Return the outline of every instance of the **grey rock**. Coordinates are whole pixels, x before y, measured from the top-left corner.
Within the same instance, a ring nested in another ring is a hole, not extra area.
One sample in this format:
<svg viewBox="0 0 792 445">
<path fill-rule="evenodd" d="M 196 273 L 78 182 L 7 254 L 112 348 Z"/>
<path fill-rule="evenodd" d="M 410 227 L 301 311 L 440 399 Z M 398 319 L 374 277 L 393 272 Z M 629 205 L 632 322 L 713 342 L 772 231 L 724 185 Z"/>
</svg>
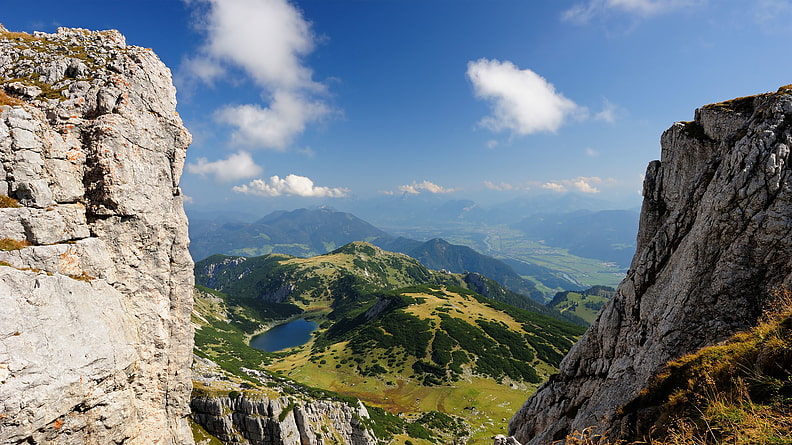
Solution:
<svg viewBox="0 0 792 445">
<path fill-rule="evenodd" d="M 37 140 L 34 132 L 25 128 L 13 127 L 12 125 L 12 135 L 14 143 L 14 147 L 17 149 L 40 149 L 40 142 Z"/>
<path fill-rule="evenodd" d="M 188 252 L 187 222 L 178 188 L 189 136 L 176 112 L 176 98 L 169 71 L 151 50 L 127 45 L 119 32 L 60 28 L 56 34 L 36 33 L 28 40 L 0 40 L 0 78 L 19 79 L 20 86 L 5 85 L 6 91 L 27 102 L 22 106 L 0 106 L 0 159 L 3 190 L 19 200 L 24 207 L 0 209 L 0 236 L 30 243 L 19 250 L 0 251 L 0 279 L 0 403 L 0 443 L 105 444 L 191 444 L 193 439 L 186 419 L 189 413 L 193 332 L 190 323 L 193 284 L 192 261 Z M 49 98 L 43 98 L 31 87 L 46 86 Z"/>
<path fill-rule="evenodd" d="M 6 238 L 21 241 L 26 240 L 27 235 L 23 221 L 28 219 L 30 214 L 30 210 L 26 208 L 0 208 L 0 239 Z"/>
<path fill-rule="evenodd" d="M 134 406 L 123 404 L 134 392 L 134 377 L 137 360 L 134 346 L 137 339 L 134 317 L 123 305 L 123 295 L 102 280 L 89 283 L 58 275 L 0 267 L 0 353 L 4 377 L 0 392 L 0 408 L 3 414 L 2 443 L 21 443 L 32 437 L 39 443 L 102 443 L 96 438 L 104 436 L 109 443 L 134 434 L 134 424 L 120 421 L 125 417 L 134 415 Z M 61 431 L 71 433 L 67 441 L 58 438 Z M 105 426 L 112 421 L 120 425 L 108 430 Z"/>
<path fill-rule="evenodd" d="M 24 205 L 40 208 L 45 208 L 51 206 L 55 203 L 53 199 L 51 190 L 50 190 L 46 180 L 42 179 L 35 179 L 17 183 L 16 197 Z"/>
<path fill-rule="evenodd" d="M 493 437 L 493 445 L 522 445 L 512 436 L 506 436 L 499 434 Z"/>
<path fill-rule="evenodd" d="M 10 166 L 7 170 L 10 174 L 10 178 L 13 184 L 17 184 L 32 181 L 39 180 L 43 178 L 42 172 L 44 167 L 44 160 L 40 153 L 30 150 L 18 150 L 6 159 Z M 12 189 L 16 189 L 16 186 L 12 186 Z"/>
<path fill-rule="evenodd" d="M 87 238 L 91 235 L 86 219 L 85 208 L 80 204 L 59 205 L 48 210 L 32 210 L 22 221 L 28 240 L 35 245 L 43 245 L 67 242 Z"/>
<path fill-rule="evenodd" d="M 46 168 L 51 176 L 59 179 L 51 185 L 51 193 L 53 200 L 59 203 L 74 203 L 79 201 L 85 194 L 85 188 L 82 181 L 84 172 L 83 164 L 62 159 L 57 159 L 53 158 L 46 161 Z"/>
<path fill-rule="evenodd" d="M 12 82 L 4 85 L 5 90 L 13 95 L 21 97 L 27 99 L 34 99 L 39 96 L 43 92 L 40 88 L 34 85 L 26 85 L 20 82 Z"/>
<path fill-rule="evenodd" d="M 370 417 L 362 404 L 355 408 L 340 402 L 320 400 L 304 401 L 295 401 L 284 398 L 272 399 L 250 399 L 243 395 L 232 399 L 228 397 L 196 397 L 192 399 L 193 419 L 211 433 L 225 443 L 244 445 L 287 444 L 318 445 L 342 442 L 351 445 L 371 445 L 379 443 L 372 433 L 359 421 Z"/>
<path fill-rule="evenodd" d="M 626 278 L 619 286 L 615 297 L 605 306 L 594 323 L 561 363 L 560 372 L 543 385 L 510 421 L 509 432 L 525 444 L 545 444 L 590 427 L 612 439 L 643 440 L 658 414 L 657 407 L 630 404 L 669 361 L 716 343 L 755 325 L 773 288 L 792 284 L 792 193 L 789 148 L 792 137 L 792 94 L 786 89 L 771 93 L 707 106 L 697 111 L 695 121 L 676 123 L 663 134 L 661 160 L 649 164 L 644 183 L 644 196 L 636 253 Z"/>
</svg>

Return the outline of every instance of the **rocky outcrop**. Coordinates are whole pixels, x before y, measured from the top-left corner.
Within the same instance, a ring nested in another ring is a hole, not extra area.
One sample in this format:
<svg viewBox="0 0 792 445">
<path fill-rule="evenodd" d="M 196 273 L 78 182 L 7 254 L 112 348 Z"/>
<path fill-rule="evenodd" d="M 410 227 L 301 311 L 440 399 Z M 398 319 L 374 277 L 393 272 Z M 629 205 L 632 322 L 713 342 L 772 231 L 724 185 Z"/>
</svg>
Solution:
<svg viewBox="0 0 792 445">
<path fill-rule="evenodd" d="M 523 443 L 540 444 L 562 439 L 570 432 L 593 426 L 613 438 L 638 439 L 647 433 L 657 413 L 656 407 L 634 402 L 641 391 L 668 361 L 724 339 L 755 324 L 772 288 L 790 285 L 792 268 L 792 172 L 788 163 L 792 140 L 792 87 L 785 87 L 776 92 L 709 105 L 696 111 L 694 121 L 676 123 L 663 134 L 661 161 L 653 161 L 647 169 L 636 254 L 627 276 L 590 329 L 562 362 L 560 372 L 536 392 L 510 421 L 510 433 Z"/>
<path fill-rule="evenodd" d="M 127 45 L 118 31 L 91 32 L 78 29 L 60 29 L 54 34 L 10 33 L 0 26 L 0 195 L 6 195 L 0 217 L 0 305 L 0 443 L 105 444 L 188 444 L 193 442 L 188 424 L 193 336 L 190 321 L 193 275 L 179 181 L 190 136 L 175 110 L 176 100 L 170 73 L 151 50 Z"/>
<path fill-rule="evenodd" d="M 233 397 L 195 397 L 192 401 L 193 419 L 225 444 L 234 445 L 274 445 L 285 444 L 318 445 L 338 443 L 353 445 L 373 445 L 377 443 L 376 439 L 363 423 L 363 419 L 370 418 L 366 409 L 359 401 L 356 409 L 342 402 L 316 400 L 309 402 L 297 403 L 287 398 L 269 399 L 249 399 L 243 395 L 238 394 Z"/>
</svg>

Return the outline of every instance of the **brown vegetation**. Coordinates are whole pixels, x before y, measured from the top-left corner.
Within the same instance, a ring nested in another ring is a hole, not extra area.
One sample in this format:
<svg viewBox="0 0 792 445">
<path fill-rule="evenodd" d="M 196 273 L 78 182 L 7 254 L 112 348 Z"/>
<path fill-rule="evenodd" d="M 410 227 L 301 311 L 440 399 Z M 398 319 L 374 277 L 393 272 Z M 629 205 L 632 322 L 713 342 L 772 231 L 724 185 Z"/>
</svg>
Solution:
<svg viewBox="0 0 792 445">
<path fill-rule="evenodd" d="M 24 32 L 0 31 L 0 37 L 7 40 L 19 40 L 23 41 L 28 42 L 40 39 L 31 34 Z"/>
<path fill-rule="evenodd" d="M 30 246 L 30 243 L 26 241 L 22 241 L 16 240 L 9 238 L 0 239 L 0 250 L 5 251 L 19 250 L 25 247 Z"/>
<path fill-rule="evenodd" d="M 705 348 L 669 363 L 637 400 L 624 407 L 632 410 L 638 406 L 659 406 L 659 415 L 648 437 L 636 442 L 613 441 L 602 435 L 594 434 L 593 429 L 574 433 L 566 438 L 566 445 L 605 445 L 648 444 L 654 445 L 713 444 L 792 444 L 792 292 L 786 289 L 778 289 L 773 292 L 758 326 L 746 332 L 739 333 L 721 344 Z"/>
<path fill-rule="evenodd" d="M 0 87 L 0 106 L 4 105 L 15 106 L 19 106 L 25 103 L 22 100 L 8 95 L 2 87 Z"/>
<path fill-rule="evenodd" d="M 16 208 L 21 207 L 17 200 L 13 198 L 4 195 L 0 195 L 0 208 Z"/>
</svg>

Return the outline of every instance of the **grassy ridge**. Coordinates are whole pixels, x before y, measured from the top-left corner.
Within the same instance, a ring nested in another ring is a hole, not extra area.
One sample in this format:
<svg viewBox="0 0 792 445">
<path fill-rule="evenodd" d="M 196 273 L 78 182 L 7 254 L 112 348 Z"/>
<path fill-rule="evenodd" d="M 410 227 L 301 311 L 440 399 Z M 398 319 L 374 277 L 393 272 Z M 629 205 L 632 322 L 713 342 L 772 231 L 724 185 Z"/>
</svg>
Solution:
<svg viewBox="0 0 792 445">
<path fill-rule="evenodd" d="M 196 264 L 197 282 L 228 292 L 241 292 L 232 296 L 203 289 L 208 300 L 223 300 L 223 312 L 205 301 L 195 306 L 203 314 L 197 319 L 196 341 L 197 353 L 218 362 L 227 371 L 245 374 L 244 368 L 260 369 L 272 376 L 359 399 L 388 413 L 399 413 L 404 426 L 391 425 L 393 437 L 423 444 L 427 434 L 443 444 L 463 437 L 484 438 L 505 430 L 506 422 L 538 384 L 554 372 L 562 356 L 584 330 L 581 326 L 507 305 L 470 291 L 460 275 L 430 271 L 406 255 L 389 253 L 365 243 L 352 243 L 328 254 L 306 259 L 278 255 L 251 259 L 217 256 Z M 252 350 L 246 343 L 251 335 L 269 325 L 264 316 L 274 316 L 278 310 L 285 319 L 297 313 L 308 314 L 320 323 L 309 344 L 275 354 Z M 462 420 L 443 430 L 428 426 L 442 423 L 443 416 Z"/>
<path fill-rule="evenodd" d="M 547 305 L 563 314 L 568 314 L 576 316 L 590 324 L 594 321 L 605 303 L 611 299 L 615 293 L 615 289 L 604 286 L 594 286 L 584 291 L 578 292 L 568 291 L 558 292 Z"/>
</svg>

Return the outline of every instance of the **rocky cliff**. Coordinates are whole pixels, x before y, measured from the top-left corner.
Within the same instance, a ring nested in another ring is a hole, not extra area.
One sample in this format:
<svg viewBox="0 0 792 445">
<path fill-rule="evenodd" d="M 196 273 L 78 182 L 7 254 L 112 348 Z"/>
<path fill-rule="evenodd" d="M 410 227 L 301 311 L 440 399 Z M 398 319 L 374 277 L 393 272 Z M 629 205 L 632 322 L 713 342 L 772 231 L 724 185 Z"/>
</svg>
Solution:
<svg viewBox="0 0 792 445">
<path fill-rule="evenodd" d="M 357 408 L 353 408 L 342 402 L 316 400 L 306 403 L 297 403 L 285 397 L 274 399 L 249 399 L 244 396 L 231 397 L 197 397 L 192 400 L 193 419 L 210 433 L 220 439 L 224 444 L 235 445 L 291 444 L 314 445 L 330 444 L 334 443 L 352 445 L 372 445 L 377 443 L 376 439 L 363 423 L 363 419 L 370 418 L 366 409 L 360 402 Z"/>
<path fill-rule="evenodd" d="M 128 45 L 117 31 L 90 32 L 78 29 L 60 29 L 54 34 L 11 33 L 0 26 L 0 196 L 0 348 L 0 443 L 107 444 L 184 444 L 193 442 L 188 424 L 193 336 L 190 321 L 193 275 L 179 181 L 190 136 L 175 110 L 176 100 L 170 73 L 151 50 Z"/>
<path fill-rule="evenodd" d="M 644 200 L 635 256 L 627 276 L 590 329 L 562 362 L 560 372 L 534 394 L 510 421 L 510 433 L 523 443 L 539 444 L 564 439 L 568 433 L 593 426 L 613 438 L 637 439 L 648 433 L 658 408 L 635 402 L 640 392 L 667 361 L 723 340 L 735 332 L 754 326 L 773 287 L 790 285 L 792 268 L 792 172 L 788 163 L 792 139 L 792 85 L 771 93 L 706 106 L 696 111 L 694 122 L 677 122 L 663 134 L 661 160 L 649 164 L 644 183 Z"/>
</svg>

